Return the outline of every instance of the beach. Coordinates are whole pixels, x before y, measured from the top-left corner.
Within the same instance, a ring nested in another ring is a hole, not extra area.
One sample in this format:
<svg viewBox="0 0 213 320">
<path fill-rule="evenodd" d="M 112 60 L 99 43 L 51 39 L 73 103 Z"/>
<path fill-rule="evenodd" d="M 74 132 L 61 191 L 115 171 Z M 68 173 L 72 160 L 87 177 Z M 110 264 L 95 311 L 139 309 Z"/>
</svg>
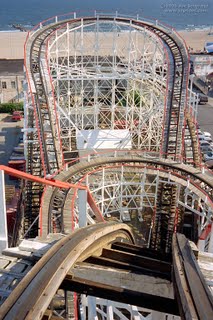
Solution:
<svg viewBox="0 0 213 320">
<path fill-rule="evenodd" d="M 25 40 L 27 36 L 27 32 L 9 31 L 11 32 L 0 32 L 0 59 L 24 59 L 24 46 Z M 206 42 L 213 42 L 213 34 L 209 35 L 209 30 L 204 30 L 188 31 L 184 30 L 178 32 L 182 38 L 186 41 L 187 46 L 193 49 L 189 51 L 197 53 L 203 50 Z"/>
<path fill-rule="evenodd" d="M 213 33 L 209 34 L 209 30 L 204 30 L 188 31 L 184 30 L 182 31 L 178 31 L 179 35 L 184 39 L 188 47 L 192 48 L 192 50 L 190 50 L 190 52 L 199 53 L 199 52 L 204 50 L 205 43 L 208 42 L 213 42 Z"/>
<path fill-rule="evenodd" d="M 24 57 L 24 44 L 27 36 L 27 32 L 11 31 L 7 31 L 9 32 L 0 32 L 0 59 L 23 59 Z"/>
</svg>

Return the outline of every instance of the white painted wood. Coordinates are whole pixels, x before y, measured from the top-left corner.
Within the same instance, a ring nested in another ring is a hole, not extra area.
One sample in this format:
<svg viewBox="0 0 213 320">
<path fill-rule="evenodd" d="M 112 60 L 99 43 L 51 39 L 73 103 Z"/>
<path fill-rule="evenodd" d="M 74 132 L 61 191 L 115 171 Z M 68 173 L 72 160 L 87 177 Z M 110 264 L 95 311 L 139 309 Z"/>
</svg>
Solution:
<svg viewBox="0 0 213 320">
<path fill-rule="evenodd" d="M 6 203 L 5 196 L 5 186 L 4 175 L 4 171 L 2 170 L 0 170 L 0 252 L 1 254 L 4 249 L 8 248 L 8 241 L 7 222 Z"/>
<path fill-rule="evenodd" d="M 209 244 L 208 251 L 209 253 L 213 253 L 213 228 L 211 223 L 211 230 Z"/>
<path fill-rule="evenodd" d="M 87 191 L 85 190 L 78 190 L 78 197 L 79 215 L 79 227 L 85 227 L 87 224 Z"/>
<path fill-rule="evenodd" d="M 51 246 L 51 245 L 47 243 L 43 243 L 41 242 L 28 240 L 24 239 L 19 246 L 19 249 L 24 251 L 31 252 L 37 252 L 39 250 L 45 251 L 49 249 Z"/>
<path fill-rule="evenodd" d="M 161 279 L 154 277 L 142 275 L 122 270 L 116 270 L 112 268 L 108 267 L 100 266 L 93 266 L 89 264 L 85 263 L 81 264 L 79 262 L 72 271 L 72 275 L 77 278 L 86 280 L 90 281 L 94 281 L 97 283 L 114 286 L 139 292 L 168 298 L 173 299 L 174 297 L 173 285 L 170 281 Z"/>
</svg>

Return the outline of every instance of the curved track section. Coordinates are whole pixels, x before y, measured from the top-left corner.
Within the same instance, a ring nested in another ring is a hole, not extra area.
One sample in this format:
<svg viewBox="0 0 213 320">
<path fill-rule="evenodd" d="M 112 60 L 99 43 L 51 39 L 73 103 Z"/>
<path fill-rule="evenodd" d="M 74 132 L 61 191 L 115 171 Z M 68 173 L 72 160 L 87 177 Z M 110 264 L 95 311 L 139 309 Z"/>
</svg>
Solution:
<svg viewBox="0 0 213 320">
<path fill-rule="evenodd" d="M 51 105 L 47 95 L 48 89 L 48 82 L 45 87 L 43 70 L 49 66 L 43 67 L 44 61 L 42 50 L 46 39 L 56 30 L 64 25 L 69 24 L 74 27 L 80 25 L 83 19 L 85 25 L 92 23 L 98 20 L 108 23 L 116 21 L 118 23 L 126 25 L 130 25 L 135 28 L 146 28 L 153 32 L 163 42 L 169 53 L 170 66 L 168 78 L 168 92 L 164 123 L 164 129 L 162 147 L 162 154 L 175 159 L 181 159 L 182 155 L 182 130 L 184 122 L 184 111 L 186 107 L 187 100 L 188 72 L 188 54 L 185 45 L 178 35 L 171 29 L 166 30 L 163 27 L 142 21 L 119 17 L 97 16 L 99 17 L 88 17 L 62 21 L 54 24 L 51 24 L 36 31 L 28 38 L 27 46 L 30 53 L 26 58 L 26 68 L 29 74 L 28 82 L 32 83 L 34 97 L 34 104 L 37 109 L 38 125 L 38 129 L 42 147 L 41 152 L 43 159 L 44 169 L 47 173 L 51 173 L 59 163 L 58 159 L 59 155 L 57 145 L 59 142 L 54 131 L 54 105 Z M 55 156 L 56 166 L 52 162 Z M 48 138 L 48 143 L 45 142 Z"/>
<path fill-rule="evenodd" d="M 97 22 L 102 22 L 108 24 L 116 22 L 118 25 L 129 26 L 137 30 L 148 30 L 162 42 L 168 57 L 167 94 L 165 101 L 164 120 L 162 138 L 162 144 L 161 153 L 163 158 L 170 158 L 178 161 L 182 160 L 183 142 L 183 136 L 184 116 L 187 105 L 188 75 L 188 54 L 184 43 L 180 37 L 171 29 L 163 26 L 157 23 L 142 21 L 135 19 L 123 17 L 99 15 L 94 17 L 87 17 L 64 20 L 59 22 L 51 23 L 30 33 L 26 46 L 27 50 L 27 54 L 25 58 L 25 64 L 34 112 L 35 119 L 33 122 L 31 112 L 29 111 L 28 123 L 32 128 L 34 133 L 30 132 L 28 138 L 31 142 L 28 145 L 28 162 L 27 169 L 32 175 L 41 174 L 40 166 L 42 163 L 43 174 L 53 174 L 62 164 L 62 154 L 60 137 L 57 119 L 57 114 L 53 88 L 50 82 L 48 64 L 45 55 L 48 39 L 53 33 L 62 28 L 67 27 L 77 28 L 81 25 L 88 26 Z M 38 210 L 40 203 L 40 197 L 41 191 L 37 185 L 28 184 L 26 192 L 26 200 L 27 206 L 26 215 L 31 217 L 31 212 Z M 166 190 L 162 190 L 162 197 L 165 197 Z M 37 146 L 39 141 L 40 147 Z M 32 199 L 32 195 L 36 200 Z"/>
<path fill-rule="evenodd" d="M 134 243 L 134 237 L 129 227 L 123 224 L 109 223 L 110 224 L 101 223 L 86 228 L 82 228 L 76 231 L 70 236 L 65 237 L 52 247 L 45 256 L 40 259 L 39 261 L 14 290 L 0 309 L 0 318 L 5 320 L 14 319 L 41 319 L 44 313 L 48 307 L 56 291 L 59 287 L 66 275 L 76 262 L 84 260 L 97 250 L 118 240 L 122 239 L 129 242 Z"/>
<path fill-rule="evenodd" d="M 139 247 L 134 245 L 134 238 L 130 228 L 126 225 L 113 222 L 98 224 L 80 229 L 56 242 L 40 259 L 31 270 L 24 274 L 23 278 L 0 307 L 0 316 L 2 320 L 18 319 L 19 320 L 51 318 L 52 314 L 54 297 L 58 289 L 88 293 L 96 296 L 100 294 L 105 298 L 109 297 L 116 301 L 128 303 L 133 303 L 137 306 L 177 315 L 181 314 L 181 319 L 205 319 L 209 320 L 212 318 L 213 302 L 212 296 L 207 285 L 192 251 L 188 241 L 183 235 L 177 234 L 173 236 L 172 257 L 149 249 Z M 140 315 L 140 309 L 138 313 L 135 306 L 135 315 Z M 125 278 L 127 283 L 123 284 Z"/>
<path fill-rule="evenodd" d="M 115 175 L 127 165 L 127 170 L 132 171 L 136 175 L 145 171 L 147 176 L 157 176 L 162 179 L 166 179 L 170 185 L 169 181 L 181 186 L 190 194 L 190 191 L 192 193 L 206 205 L 207 211 L 200 214 L 203 215 L 209 220 L 212 212 L 212 194 L 213 182 L 211 177 L 203 174 L 200 170 L 182 164 L 176 163 L 170 160 L 161 160 L 144 157 L 143 154 L 139 157 L 140 152 L 134 154 L 130 153 L 127 157 L 127 151 L 126 154 L 111 158 L 107 157 L 98 157 L 90 162 L 82 161 L 70 167 L 67 171 L 63 171 L 57 175 L 57 179 L 64 181 L 71 181 L 75 183 L 79 182 L 84 183 L 82 178 L 88 181 L 89 176 L 93 177 L 93 172 L 104 171 L 105 175 L 111 167 L 117 168 L 110 171 L 111 175 Z M 48 188 L 44 193 L 42 204 L 42 236 L 46 236 L 49 232 L 53 232 L 54 228 L 58 232 L 64 231 L 65 233 L 69 232 L 73 229 L 71 208 L 74 204 L 76 195 L 73 190 L 67 191 Z M 188 203 L 188 209 L 199 215 L 199 211 L 193 210 L 193 206 Z M 103 175 L 98 178 L 100 185 L 103 184 Z M 172 234 L 174 227 L 174 216 L 172 220 Z M 97 197 L 94 193 L 94 196 L 97 202 L 99 197 L 97 192 Z M 182 206 L 185 203 L 187 198 L 184 199 L 179 199 L 183 201 Z M 89 184 L 91 192 L 93 192 L 92 184 Z M 176 201 L 174 206 L 175 210 L 174 215 L 176 211 L 176 206 L 178 202 Z M 172 213 L 170 207 L 170 212 L 168 219 Z M 106 214 L 107 212 L 102 211 L 102 214 Z M 119 180 L 115 182 L 119 185 Z M 203 220 L 203 226 L 206 224 Z M 112 171 L 117 169 L 117 172 Z M 161 234 L 158 231 L 158 236 Z M 59 223 L 53 224 L 58 221 Z M 103 187 L 104 189 L 107 185 Z"/>
</svg>

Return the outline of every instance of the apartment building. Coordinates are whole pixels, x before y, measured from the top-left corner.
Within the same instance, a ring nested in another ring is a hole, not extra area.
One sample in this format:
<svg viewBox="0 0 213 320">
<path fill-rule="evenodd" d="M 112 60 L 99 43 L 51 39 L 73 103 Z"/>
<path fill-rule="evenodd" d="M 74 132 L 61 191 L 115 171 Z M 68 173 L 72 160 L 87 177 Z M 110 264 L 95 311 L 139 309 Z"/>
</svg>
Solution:
<svg viewBox="0 0 213 320">
<path fill-rule="evenodd" d="M 23 93 L 23 89 L 24 75 L 23 66 L 24 60 L 22 59 L 0 59 L 0 103 L 13 102 L 18 102 L 23 101 L 24 96 Z"/>
</svg>

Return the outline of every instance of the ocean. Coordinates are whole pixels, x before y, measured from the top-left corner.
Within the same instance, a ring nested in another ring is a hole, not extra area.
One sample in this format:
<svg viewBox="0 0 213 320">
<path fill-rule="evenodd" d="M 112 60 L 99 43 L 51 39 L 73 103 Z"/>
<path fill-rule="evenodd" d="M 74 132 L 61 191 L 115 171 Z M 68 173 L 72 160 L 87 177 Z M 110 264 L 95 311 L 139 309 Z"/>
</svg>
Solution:
<svg viewBox="0 0 213 320">
<path fill-rule="evenodd" d="M 88 14 L 94 14 L 95 9 L 99 12 L 112 13 L 117 12 L 121 14 L 127 14 L 133 16 L 139 15 L 141 17 L 150 17 L 157 19 L 174 27 L 179 30 L 182 29 L 198 29 L 209 28 L 213 25 L 213 21 L 212 17 L 213 13 L 213 0 L 0 0 L 0 30 L 13 30 L 12 24 L 20 24 L 30 28 L 41 21 L 53 16 L 75 11 L 77 12 L 77 16 Z"/>
</svg>

